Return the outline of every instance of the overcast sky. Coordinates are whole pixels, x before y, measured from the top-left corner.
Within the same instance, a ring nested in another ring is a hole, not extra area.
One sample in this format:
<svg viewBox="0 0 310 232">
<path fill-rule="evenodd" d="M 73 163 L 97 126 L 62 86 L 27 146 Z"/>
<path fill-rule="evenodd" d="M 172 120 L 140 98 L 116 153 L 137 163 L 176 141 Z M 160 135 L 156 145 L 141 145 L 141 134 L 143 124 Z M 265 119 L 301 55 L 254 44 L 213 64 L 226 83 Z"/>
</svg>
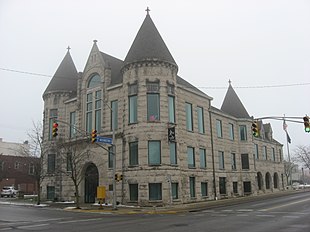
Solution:
<svg viewBox="0 0 310 232">
<path fill-rule="evenodd" d="M 94 39 L 98 40 L 98 46 L 101 51 L 123 60 L 127 53 L 146 15 L 145 8 L 149 6 L 151 17 L 179 67 L 179 75 L 213 98 L 212 105 L 220 109 L 230 79 L 235 90 L 250 115 L 255 117 L 274 116 L 287 116 L 302 117 L 306 114 L 310 115 L 310 0 L 193 0 L 189 1 L 171 0 L 133 0 L 127 1 L 113 0 L 49 0 L 0 0 L 0 105 L 1 109 L 0 120 L 0 138 L 7 142 L 21 142 L 27 139 L 27 133 L 33 128 L 32 122 L 42 121 L 43 104 L 42 95 L 50 80 L 66 53 L 68 45 L 78 71 L 83 71 L 87 59 Z M 309 145 L 310 134 L 305 133 L 303 124 L 288 122 L 288 131 L 293 143 L 289 146 L 293 150 L 296 145 Z M 286 145 L 286 138 L 282 126 L 282 121 L 263 120 L 272 123 L 274 138 Z M 27 72 L 44 75 L 32 75 L 21 72 Z"/>
</svg>

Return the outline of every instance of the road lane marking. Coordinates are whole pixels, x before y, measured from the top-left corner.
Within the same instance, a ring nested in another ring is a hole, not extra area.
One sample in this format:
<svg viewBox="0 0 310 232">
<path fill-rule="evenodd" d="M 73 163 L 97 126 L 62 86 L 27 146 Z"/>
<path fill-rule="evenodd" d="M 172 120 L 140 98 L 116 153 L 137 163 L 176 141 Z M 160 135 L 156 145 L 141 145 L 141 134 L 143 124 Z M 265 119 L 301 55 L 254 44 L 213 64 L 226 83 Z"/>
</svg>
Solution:
<svg viewBox="0 0 310 232">
<path fill-rule="evenodd" d="M 101 218 L 94 218 L 90 219 L 84 219 L 76 220 L 66 221 L 58 222 L 59 224 L 74 223 L 83 222 L 94 221 L 98 221 L 103 219 Z"/>
<path fill-rule="evenodd" d="M 12 230 L 12 228 L 3 228 L 1 229 L 0 230 L 1 231 Z"/>
<path fill-rule="evenodd" d="M 237 212 L 253 212 L 255 210 L 251 209 L 241 209 L 237 210 Z"/>
<path fill-rule="evenodd" d="M 52 221 L 61 220 L 68 219 L 72 219 L 72 217 L 67 218 L 65 217 L 61 217 L 63 218 L 59 218 L 45 219 L 37 220 L 34 222 L 45 222 Z"/>
<path fill-rule="evenodd" d="M 31 228 L 45 226 L 50 225 L 48 224 L 38 224 L 34 225 L 31 225 L 19 226 L 15 228 L 22 229 Z"/>
<path fill-rule="evenodd" d="M 289 203 L 285 204 L 272 207 L 260 210 L 261 211 L 269 211 L 275 209 L 284 207 L 300 203 L 307 201 L 309 201 L 310 199 L 309 197 L 308 199 L 306 199 L 302 200 Z"/>
<path fill-rule="evenodd" d="M 259 215 L 255 215 L 258 217 L 275 217 L 275 215 L 266 214 L 263 214 Z"/>
<path fill-rule="evenodd" d="M 286 215 L 287 216 L 283 216 L 283 218 L 291 218 L 295 219 L 300 218 L 300 216 Z"/>
</svg>

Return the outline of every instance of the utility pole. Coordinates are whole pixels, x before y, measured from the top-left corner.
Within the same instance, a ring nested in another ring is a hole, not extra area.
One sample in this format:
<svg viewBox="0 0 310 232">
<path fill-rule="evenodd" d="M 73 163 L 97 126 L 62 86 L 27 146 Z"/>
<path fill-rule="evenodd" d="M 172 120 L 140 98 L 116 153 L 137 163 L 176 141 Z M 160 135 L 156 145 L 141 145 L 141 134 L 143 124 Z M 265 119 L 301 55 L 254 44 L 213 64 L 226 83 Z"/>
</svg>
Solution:
<svg viewBox="0 0 310 232">
<path fill-rule="evenodd" d="M 113 172 L 112 176 L 113 182 L 113 205 L 112 203 L 113 210 L 116 210 L 116 182 L 115 178 L 116 170 L 116 155 L 115 138 L 115 126 L 114 117 L 114 113 L 113 109 L 109 107 L 112 113 L 112 146 L 113 164 Z"/>
</svg>

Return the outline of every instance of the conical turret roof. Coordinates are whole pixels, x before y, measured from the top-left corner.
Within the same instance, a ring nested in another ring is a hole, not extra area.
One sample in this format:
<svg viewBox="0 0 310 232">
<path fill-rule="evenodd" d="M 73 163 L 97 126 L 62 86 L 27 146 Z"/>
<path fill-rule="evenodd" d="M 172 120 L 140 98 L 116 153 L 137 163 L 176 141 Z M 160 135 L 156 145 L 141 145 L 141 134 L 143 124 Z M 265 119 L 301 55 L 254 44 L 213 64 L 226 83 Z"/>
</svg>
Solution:
<svg viewBox="0 0 310 232">
<path fill-rule="evenodd" d="M 233 88 L 230 81 L 229 82 L 229 86 L 226 95 L 222 104 L 221 109 L 222 111 L 227 113 L 237 118 L 250 118 L 249 114 L 248 113 Z"/>
<path fill-rule="evenodd" d="M 148 60 L 160 60 L 168 62 L 172 64 L 176 65 L 176 63 L 157 29 L 150 16 L 148 12 L 142 24 L 126 57 L 124 63 L 125 65 L 134 62 Z"/>
<path fill-rule="evenodd" d="M 43 96 L 48 93 L 51 92 L 61 91 L 76 92 L 77 90 L 77 85 L 78 73 L 68 49 L 68 51 L 59 66 L 57 70 L 52 78 L 43 95 Z"/>
</svg>

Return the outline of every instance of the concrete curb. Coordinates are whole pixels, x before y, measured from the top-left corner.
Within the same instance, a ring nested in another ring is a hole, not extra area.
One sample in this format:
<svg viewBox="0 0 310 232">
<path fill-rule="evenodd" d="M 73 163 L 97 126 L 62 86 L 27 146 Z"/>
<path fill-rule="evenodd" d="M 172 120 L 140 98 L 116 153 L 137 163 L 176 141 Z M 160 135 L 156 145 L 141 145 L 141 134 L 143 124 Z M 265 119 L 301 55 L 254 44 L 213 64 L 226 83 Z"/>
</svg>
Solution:
<svg viewBox="0 0 310 232">
<path fill-rule="evenodd" d="M 119 207 L 115 211 L 110 207 L 105 207 L 105 205 L 103 209 L 95 209 L 96 206 L 87 207 L 80 209 L 74 209 L 72 208 L 68 209 L 64 209 L 64 210 L 73 212 L 94 213 L 117 215 L 117 214 L 121 215 L 128 214 L 126 215 L 149 214 L 174 214 L 192 212 L 198 212 L 207 209 L 211 209 L 234 205 L 242 203 L 258 201 L 262 201 L 266 199 L 278 198 L 278 197 L 291 195 L 296 194 L 303 192 L 304 191 L 298 191 L 290 190 L 288 191 L 284 191 L 262 195 L 256 196 L 251 196 L 234 198 L 219 200 L 215 200 L 196 203 L 192 203 L 172 206 L 151 208 L 151 207 Z"/>
</svg>

